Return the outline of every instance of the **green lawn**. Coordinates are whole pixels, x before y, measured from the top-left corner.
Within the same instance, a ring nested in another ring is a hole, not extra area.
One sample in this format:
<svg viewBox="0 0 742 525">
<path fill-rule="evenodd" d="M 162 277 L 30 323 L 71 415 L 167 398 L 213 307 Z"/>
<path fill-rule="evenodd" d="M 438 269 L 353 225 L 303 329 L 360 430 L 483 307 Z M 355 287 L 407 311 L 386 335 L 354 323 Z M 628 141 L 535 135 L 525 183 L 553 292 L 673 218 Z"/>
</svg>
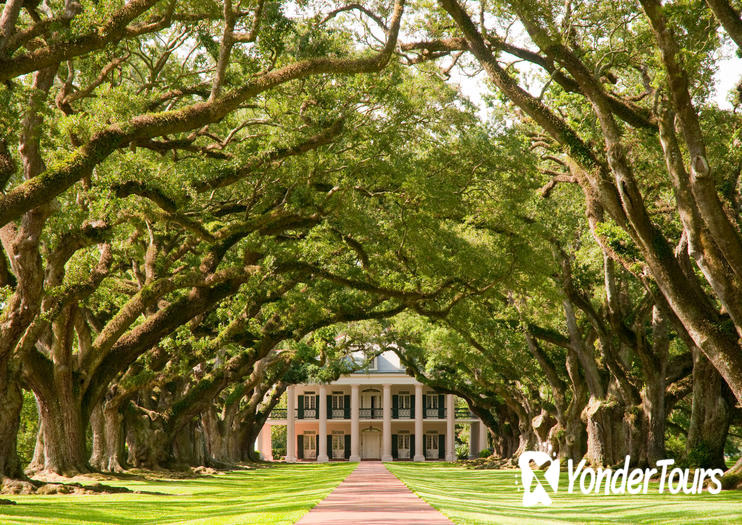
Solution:
<svg viewBox="0 0 742 525">
<path fill-rule="evenodd" d="M 56 496 L 2 496 L 14 500 L 19 504 L 12 506 L 0 506 L 0 524 L 26 523 L 83 524 L 144 524 L 159 523 L 218 524 L 254 524 L 293 523 L 328 494 L 355 468 L 357 464 L 340 463 L 334 464 L 279 465 L 191 479 L 143 481 L 104 481 L 109 485 L 124 486 L 134 490 L 163 493 L 157 494 L 64 495 Z"/>
<path fill-rule="evenodd" d="M 548 507 L 526 508 L 522 506 L 522 495 L 515 483 L 519 476 L 519 470 L 471 470 L 445 463 L 416 464 L 410 463 L 386 464 L 390 471 L 421 497 L 458 524 L 497 523 L 502 524 L 587 523 L 641 523 L 654 524 L 677 523 L 742 523 L 742 491 L 724 491 L 717 495 L 710 495 L 705 492 L 701 495 L 677 495 L 657 494 L 656 484 L 650 487 L 648 495 L 620 496 L 566 494 L 562 491 L 552 496 L 553 504 Z M 562 486 L 566 481 L 566 473 L 562 473 Z"/>
</svg>

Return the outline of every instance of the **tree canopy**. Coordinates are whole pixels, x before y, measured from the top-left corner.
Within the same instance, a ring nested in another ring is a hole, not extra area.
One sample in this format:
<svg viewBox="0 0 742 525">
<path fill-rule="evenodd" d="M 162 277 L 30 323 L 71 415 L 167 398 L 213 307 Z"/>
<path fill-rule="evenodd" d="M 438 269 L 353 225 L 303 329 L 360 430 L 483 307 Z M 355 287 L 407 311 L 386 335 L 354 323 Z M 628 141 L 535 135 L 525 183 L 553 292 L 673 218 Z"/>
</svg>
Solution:
<svg viewBox="0 0 742 525">
<path fill-rule="evenodd" d="M 652 463 L 671 452 L 694 466 L 724 466 L 724 451 L 734 447 L 742 390 L 742 248 L 739 96 L 720 104 L 714 77 L 725 54 L 741 51 L 740 5 L 724 0 L 664 3 L 599 1 L 391 2 L 174 1 L 142 0 L 100 2 L 5 0 L 0 10 L 0 240 L 0 478 L 23 478 L 15 443 L 25 399 L 38 405 L 38 435 L 28 471 L 79 472 L 255 459 L 251 443 L 288 386 L 310 380 L 329 381 L 348 371 L 346 342 L 389 344 L 418 381 L 462 397 L 491 430 L 494 452 L 505 458 L 547 444 L 563 456 L 614 465 L 629 453 L 638 463 Z M 485 77 L 484 110 L 465 97 L 455 79 Z"/>
</svg>

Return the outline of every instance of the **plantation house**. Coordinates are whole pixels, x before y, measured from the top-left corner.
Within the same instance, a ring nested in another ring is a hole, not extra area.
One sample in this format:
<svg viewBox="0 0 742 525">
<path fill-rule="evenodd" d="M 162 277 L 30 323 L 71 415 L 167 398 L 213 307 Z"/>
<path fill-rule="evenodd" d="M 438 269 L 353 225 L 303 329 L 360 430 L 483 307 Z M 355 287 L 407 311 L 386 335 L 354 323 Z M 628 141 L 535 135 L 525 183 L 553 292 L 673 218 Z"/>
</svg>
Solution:
<svg viewBox="0 0 742 525">
<path fill-rule="evenodd" d="M 287 409 L 274 409 L 257 440 L 258 449 L 264 459 L 273 460 L 271 446 L 271 426 L 276 425 L 287 425 L 286 461 L 294 462 L 298 460 L 313 461 L 379 459 L 384 461 L 401 460 L 441 460 L 452 461 L 456 460 L 455 441 L 455 424 L 469 424 L 471 429 L 470 456 L 476 456 L 487 444 L 486 426 L 465 408 L 456 408 L 455 396 L 437 393 L 406 374 L 394 352 L 385 352 L 374 359 L 368 369 L 344 376 L 329 384 L 305 384 L 290 386 L 287 391 Z"/>
</svg>

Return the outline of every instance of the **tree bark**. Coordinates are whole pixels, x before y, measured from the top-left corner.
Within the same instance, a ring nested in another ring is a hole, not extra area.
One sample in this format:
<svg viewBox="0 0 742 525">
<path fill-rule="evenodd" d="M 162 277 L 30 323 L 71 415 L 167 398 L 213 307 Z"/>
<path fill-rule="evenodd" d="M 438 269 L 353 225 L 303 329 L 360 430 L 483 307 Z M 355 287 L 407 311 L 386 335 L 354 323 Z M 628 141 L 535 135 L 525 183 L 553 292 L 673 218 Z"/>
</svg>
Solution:
<svg viewBox="0 0 742 525">
<path fill-rule="evenodd" d="M 65 476 L 73 476 L 91 471 L 87 461 L 88 455 L 86 444 L 86 423 L 77 400 L 68 400 L 65 396 L 61 395 L 51 399 L 37 399 L 40 411 L 41 428 L 43 428 L 43 447 L 44 455 L 43 470 Z"/>
<path fill-rule="evenodd" d="M 164 423 L 161 416 L 155 412 L 142 413 L 141 409 L 133 408 L 126 411 L 126 442 L 128 449 L 127 463 L 133 467 L 157 470 L 170 463 L 172 449 L 163 429 Z"/>
<path fill-rule="evenodd" d="M 92 468 L 98 470 L 102 470 L 102 465 L 105 452 L 105 428 L 102 405 L 98 403 L 91 412 L 90 421 L 90 425 L 92 436 L 92 448 L 89 463 Z"/>
<path fill-rule="evenodd" d="M 17 435 L 20 423 L 20 418 L 23 402 L 23 396 L 21 387 L 16 375 L 11 369 L 11 363 L 7 360 L 2 360 L 0 364 L 0 486 L 3 478 L 21 479 L 25 477 L 17 454 Z"/>
<path fill-rule="evenodd" d="M 613 466 L 623 459 L 623 453 L 625 449 L 623 422 L 624 410 L 618 403 L 591 398 L 583 413 L 586 425 L 587 435 L 587 447 L 586 458 L 588 463 L 595 466 Z"/>
<path fill-rule="evenodd" d="M 644 345 L 643 338 L 639 343 L 638 353 L 642 364 L 644 379 L 644 387 L 641 394 L 642 400 L 642 426 L 646 434 L 646 460 L 652 467 L 659 460 L 666 458 L 665 442 L 666 400 L 666 385 L 668 347 L 669 349 L 668 326 L 659 309 L 655 305 L 652 312 L 653 341 L 651 347 Z"/>
<path fill-rule="evenodd" d="M 727 387 L 717 370 L 698 349 L 694 347 L 693 354 L 694 363 L 693 370 L 692 410 L 687 439 L 687 458 L 692 466 L 707 468 L 717 468 L 726 469 L 724 458 L 724 448 L 729 428 L 731 413 L 731 406 L 728 399 L 729 392 Z"/>
<path fill-rule="evenodd" d="M 95 469 L 104 472 L 114 472 L 119 473 L 124 472 L 124 444 L 123 417 L 119 410 L 118 404 L 107 400 L 102 406 L 98 406 L 91 412 L 91 426 L 93 437 L 93 444 L 90 465 Z"/>
</svg>

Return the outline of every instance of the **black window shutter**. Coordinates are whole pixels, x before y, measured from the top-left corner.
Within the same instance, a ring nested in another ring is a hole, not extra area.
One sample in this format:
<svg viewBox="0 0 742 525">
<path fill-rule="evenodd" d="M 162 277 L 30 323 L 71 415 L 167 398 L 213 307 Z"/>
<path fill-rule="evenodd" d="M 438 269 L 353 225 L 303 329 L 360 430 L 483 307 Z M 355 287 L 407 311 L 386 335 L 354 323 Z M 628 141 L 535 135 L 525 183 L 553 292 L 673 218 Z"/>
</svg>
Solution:
<svg viewBox="0 0 742 525">
<path fill-rule="evenodd" d="M 316 458 L 319 454 L 319 434 L 316 434 L 315 437 L 315 456 Z"/>
<path fill-rule="evenodd" d="M 327 450 L 328 458 L 332 459 L 332 435 L 327 435 Z"/>
<path fill-rule="evenodd" d="M 415 416 L 415 395 L 411 395 L 410 398 L 411 405 L 409 406 L 411 407 L 410 410 L 411 418 L 414 418 Z"/>
<path fill-rule="evenodd" d="M 300 434 L 296 437 L 297 441 L 297 458 L 299 459 L 303 459 L 304 455 L 303 439 L 304 435 Z"/>
<path fill-rule="evenodd" d="M 416 452 L 415 449 L 415 443 L 416 443 L 414 434 L 410 434 L 410 456 L 413 460 Z"/>
<path fill-rule="evenodd" d="M 398 459 L 398 438 L 397 434 L 392 434 L 392 441 L 391 443 L 392 449 L 391 453 L 394 460 Z"/>
<path fill-rule="evenodd" d="M 320 397 L 318 393 L 315 397 L 316 397 L 315 408 L 315 419 L 319 419 L 320 404 Z"/>
<path fill-rule="evenodd" d="M 304 415 L 304 396 L 299 394 L 298 399 L 298 419 L 303 419 Z"/>
<path fill-rule="evenodd" d="M 330 395 L 326 395 L 327 411 L 327 417 L 328 419 L 332 419 L 332 401 L 333 397 L 330 393 Z"/>
<path fill-rule="evenodd" d="M 445 459 L 445 435 L 443 434 L 439 434 L 438 439 L 439 437 L 439 459 Z"/>
<path fill-rule="evenodd" d="M 439 394 L 438 397 L 438 415 L 439 419 L 443 419 L 446 417 L 445 414 L 445 395 L 443 394 Z"/>
<path fill-rule="evenodd" d="M 399 396 L 397 395 L 393 395 L 392 398 L 392 418 L 397 420 L 398 416 Z"/>
<path fill-rule="evenodd" d="M 344 419 L 350 419 L 350 395 L 344 395 Z"/>
<path fill-rule="evenodd" d="M 349 459 L 351 450 L 351 435 L 349 434 L 345 434 L 344 439 L 344 455 L 345 459 Z"/>
</svg>

